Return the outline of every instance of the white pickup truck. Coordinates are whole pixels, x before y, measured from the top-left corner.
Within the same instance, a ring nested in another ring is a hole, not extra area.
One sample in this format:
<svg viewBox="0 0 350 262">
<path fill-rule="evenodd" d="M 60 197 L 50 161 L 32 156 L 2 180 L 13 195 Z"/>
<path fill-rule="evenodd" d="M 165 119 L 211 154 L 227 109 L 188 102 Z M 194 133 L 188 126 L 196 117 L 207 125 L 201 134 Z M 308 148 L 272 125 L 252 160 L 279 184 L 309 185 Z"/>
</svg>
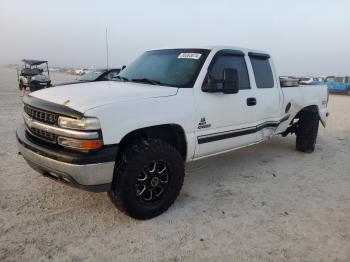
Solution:
<svg viewBox="0 0 350 262">
<path fill-rule="evenodd" d="M 314 151 L 320 121 L 325 127 L 328 114 L 328 94 L 326 86 L 307 86 L 281 87 L 270 55 L 264 52 L 232 47 L 205 47 L 201 48 L 178 48 L 147 51 L 122 71 L 115 80 L 60 86 L 35 92 L 23 98 L 24 106 L 24 124 L 17 129 L 18 149 L 30 166 L 49 178 L 86 190 L 98 192 L 106 191 L 114 204 L 128 215 L 137 219 L 147 219 L 157 216 L 169 208 L 180 192 L 184 178 L 184 163 L 259 143 L 276 135 L 296 134 L 296 150 L 309 153 Z"/>
</svg>

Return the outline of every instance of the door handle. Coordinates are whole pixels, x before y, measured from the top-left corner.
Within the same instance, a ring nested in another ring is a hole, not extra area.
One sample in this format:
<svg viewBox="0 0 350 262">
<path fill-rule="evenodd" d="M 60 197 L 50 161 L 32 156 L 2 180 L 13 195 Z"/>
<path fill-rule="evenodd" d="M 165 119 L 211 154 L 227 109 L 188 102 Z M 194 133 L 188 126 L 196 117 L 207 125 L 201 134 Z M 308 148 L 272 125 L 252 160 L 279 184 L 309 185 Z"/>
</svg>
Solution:
<svg viewBox="0 0 350 262">
<path fill-rule="evenodd" d="M 254 106 L 258 103 L 257 102 L 256 98 L 247 98 L 247 106 Z"/>
</svg>

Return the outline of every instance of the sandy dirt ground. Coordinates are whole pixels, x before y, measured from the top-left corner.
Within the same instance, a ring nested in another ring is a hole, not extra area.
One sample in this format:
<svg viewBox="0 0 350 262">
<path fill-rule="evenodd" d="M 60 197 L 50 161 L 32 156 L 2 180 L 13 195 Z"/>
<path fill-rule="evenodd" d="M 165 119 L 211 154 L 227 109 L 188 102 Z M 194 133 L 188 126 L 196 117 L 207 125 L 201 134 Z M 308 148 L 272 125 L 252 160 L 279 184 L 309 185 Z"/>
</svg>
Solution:
<svg viewBox="0 0 350 262">
<path fill-rule="evenodd" d="M 183 190 L 174 205 L 163 215 L 148 221 L 135 221 L 116 210 L 105 193 L 90 193 L 68 187 L 52 181 L 31 170 L 17 152 L 15 129 L 21 122 L 21 101 L 17 93 L 15 72 L 1 68 L 0 76 L 0 261 L 250 261 L 350 261 L 350 96 L 331 95 L 329 105 L 331 113 L 326 130 L 321 126 L 315 153 L 305 154 L 294 151 L 295 136 L 284 138 L 278 137 L 259 145 L 189 164 L 187 170 Z M 62 74 L 53 74 L 54 81 L 68 80 L 69 76 Z"/>
</svg>

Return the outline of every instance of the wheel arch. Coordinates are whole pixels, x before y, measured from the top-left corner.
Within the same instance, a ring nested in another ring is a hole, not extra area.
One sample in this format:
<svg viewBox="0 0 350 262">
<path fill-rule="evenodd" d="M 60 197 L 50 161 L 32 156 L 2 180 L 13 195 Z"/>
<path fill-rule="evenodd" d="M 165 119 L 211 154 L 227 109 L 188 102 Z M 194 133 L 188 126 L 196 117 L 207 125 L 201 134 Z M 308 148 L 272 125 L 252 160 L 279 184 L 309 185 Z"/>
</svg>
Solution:
<svg viewBox="0 0 350 262">
<path fill-rule="evenodd" d="M 325 128 L 326 122 L 323 115 L 324 115 L 321 111 L 318 105 L 314 104 L 313 105 L 309 105 L 304 107 L 300 109 L 296 115 L 295 115 L 293 119 L 295 119 L 299 118 L 302 113 L 305 112 L 310 112 L 317 113 L 319 119 Z"/>
<path fill-rule="evenodd" d="M 306 106 L 302 108 L 301 108 L 294 118 L 295 118 L 299 117 L 301 113 L 306 111 L 311 112 L 313 112 L 319 114 L 319 109 L 317 105 L 308 105 L 310 106 Z"/>
<path fill-rule="evenodd" d="M 150 126 L 141 128 L 131 131 L 122 137 L 119 144 L 119 152 L 122 152 L 125 147 L 134 141 L 141 139 L 152 138 L 156 138 L 161 139 L 173 146 L 178 150 L 182 157 L 185 162 L 188 153 L 187 150 L 187 141 L 186 134 L 182 126 L 178 124 L 162 124 L 160 125 Z"/>
</svg>

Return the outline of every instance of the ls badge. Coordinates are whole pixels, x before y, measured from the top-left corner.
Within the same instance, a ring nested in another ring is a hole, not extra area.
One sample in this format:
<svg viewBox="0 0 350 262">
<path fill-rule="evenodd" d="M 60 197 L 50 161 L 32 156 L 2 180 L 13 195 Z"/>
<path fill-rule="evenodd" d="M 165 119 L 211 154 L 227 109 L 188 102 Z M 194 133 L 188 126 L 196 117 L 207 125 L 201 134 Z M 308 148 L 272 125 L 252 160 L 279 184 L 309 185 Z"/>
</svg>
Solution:
<svg viewBox="0 0 350 262">
<path fill-rule="evenodd" d="M 198 125 L 198 129 L 208 128 L 212 126 L 210 125 L 212 124 L 206 123 L 206 121 L 205 117 L 202 117 Z"/>
</svg>

